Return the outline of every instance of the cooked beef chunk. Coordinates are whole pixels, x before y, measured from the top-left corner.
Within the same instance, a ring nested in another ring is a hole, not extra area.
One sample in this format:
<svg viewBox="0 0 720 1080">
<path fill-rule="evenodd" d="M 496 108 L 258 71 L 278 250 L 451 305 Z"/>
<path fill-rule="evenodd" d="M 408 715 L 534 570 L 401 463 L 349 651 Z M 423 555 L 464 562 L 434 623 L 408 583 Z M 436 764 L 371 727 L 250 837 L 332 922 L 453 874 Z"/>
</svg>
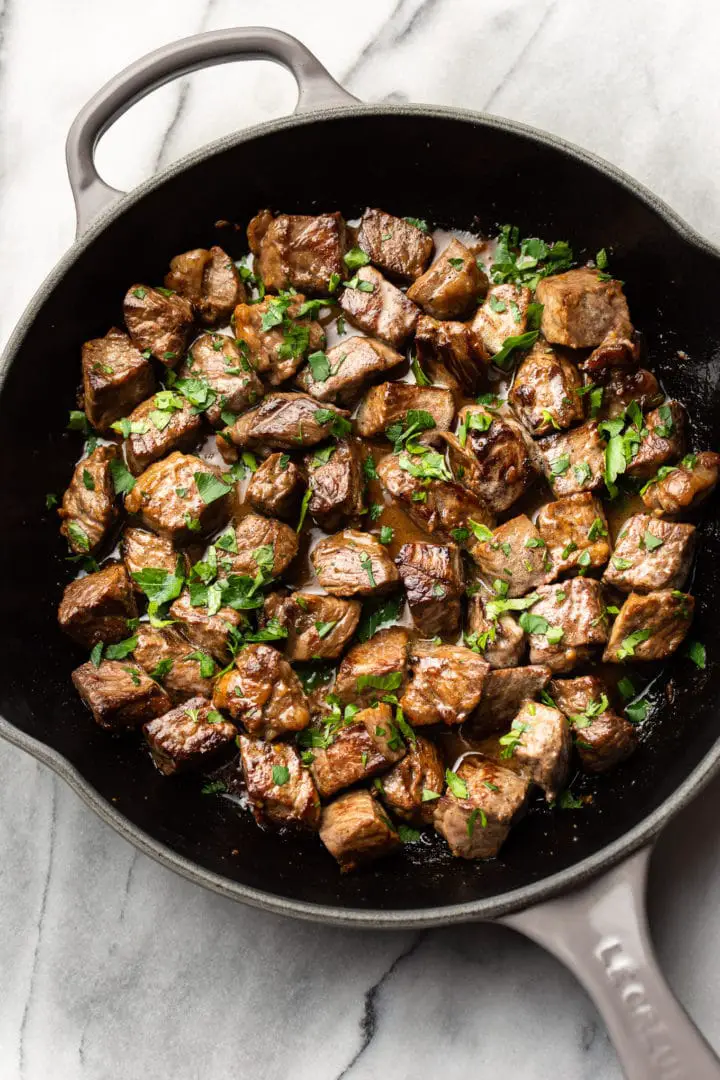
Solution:
<svg viewBox="0 0 720 1080">
<path fill-rule="evenodd" d="M 318 401 L 354 405 L 366 385 L 404 361 L 404 357 L 389 345 L 365 337 L 353 336 L 331 348 L 327 354 L 327 378 L 322 378 L 326 373 L 323 367 L 307 365 L 298 377 L 297 383 Z"/>
<path fill-rule="evenodd" d="M 399 574 L 385 548 L 369 534 L 353 529 L 347 529 L 342 532 L 326 538 L 319 542 L 311 552 L 311 560 L 320 585 L 330 594 L 338 596 L 357 596 L 364 597 L 384 594 L 394 589 L 399 582 Z"/>
<path fill-rule="evenodd" d="M 123 532 L 121 544 L 121 554 L 128 574 L 133 582 L 136 591 L 142 592 L 132 576 L 146 569 L 160 569 L 173 574 L 180 556 L 173 547 L 172 542 L 150 531 L 128 525 Z"/>
<path fill-rule="evenodd" d="M 676 466 L 651 480 L 643 489 L 642 498 L 645 506 L 659 516 L 663 515 L 672 516 L 693 511 L 711 494 L 717 484 L 720 467 L 720 454 L 709 451 L 705 451 L 695 454 L 689 454 Z"/>
<path fill-rule="evenodd" d="M 246 491 L 246 501 L 261 514 L 285 520 L 294 519 L 297 515 L 303 489 L 305 483 L 301 473 L 296 464 L 287 455 L 278 452 L 270 455 L 258 468 L 252 476 Z"/>
<path fill-rule="evenodd" d="M 606 377 L 594 379 L 602 393 L 602 400 L 597 416 L 602 419 L 613 419 L 622 416 L 631 402 L 636 401 L 643 412 L 656 407 L 663 399 L 663 393 L 655 376 L 645 369 L 627 370 L 619 368 L 611 368 Z"/>
<path fill-rule="evenodd" d="M 232 631 L 244 623 L 244 616 L 230 607 L 221 607 L 215 614 L 210 615 L 207 607 L 191 605 L 189 591 L 183 591 L 170 607 L 170 616 L 179 623 L 184 633 L 195 646 L 223 663 L 227 663 L 231 657 L 231 641 Z"/>
<path fill-rule="evenodd" d="M 543 789 L 548 801 L 553 802 L 566 783 L 572 744 L 570 728 L 566 718 L 559 709 L 530 701 L 526 701 L 512 722 L 511 733 L 519 738 L 508 745 L 511 755 L 531 781 Z"/>
<path fill-rule="evenodd" d="M 597 347 L 611 331 L 628 338 L 633 334 L 626 300 L 620 282 L 614 279 L 606 280 L 594 269 L 582 268 L 541 279 L 536 290 L 536 300 L 544 305 L 541 327 L 545 337 L 549 342 L 575 348 Z"/>
<path fill-rule="evenodd" d="M 185 701 L 168 712 L 145 723 L 142 728 L 154 762 L 159 771 L 167 776 L 181 772 L 213 768 L 234 753 L 237 730 L 235 725 L 224 719 L 205 697 L 197 696 Z"/>
<path fill-rule="evenodd" d="M 173 368 L 184 354 L 187 342 L 192 328 L 194 315 L 191 303 L 183 297 L 176 294 L 167 295 L 156 288 L 133 284 L 126 294 L 123 306 L 125 322 L 134 345 L 142 352 L 148 350 L 167 367 Z"/>
<path fill-rule="evenodd" d="M 61 627 L 75 642 L 90 649 L 100 642 L 115 643 L 129 637 L 128 619 L 136 618 L 138 613 L 134 593 L 124 566 L 118 562 L 75 580 L 66 585 L 58 611 L 58 620 Z"/>
<path fill-rule="evenodd" d="M 198 441 L 202 428 L 202 416 L 193 411 L 191 404 L 178 395 L 170 395 L 173 404 L 171 409 L 158 408 L 168 400 L 164 391 L 137 406 L 129 416 L 132 431 L 124 442 L 125 456 L 129 470 L 137 477 L 154 462 L 173 451 L 190 452 Z"/>
<path fill-rule="evenodd" d="M 344 289 L 339 300 L 340 306 L 350 323 L 373 337 L 378 338 L 397 349 L 402 348 L 415 329 L 420 313 L 419 308 L 399 289 L 384 278 L 380 272 L 371 266 L 360 267 L 352 281 L 368 283 L 372 286 L 371 290 L 349 286 Z"/>
<path fill-rule="evenodd" d="M 515 667 L 520 663 L 526 648 L 525 634 L 513 616 L 507 613 L 500 614 L 496 619 L 489 619 L 486 608 L 487 595 L 476 593 L 470 598 L 465 633 L 465 640 L 480 652 L 491 668 L 499 669 Z"/>
<path fill-rule="evenodd" d="M 137 480 L 134 487 L 125 497 L 125 507 L 129 514 L 137 514 L 145 526 L 176 542 L 183 542 L 217 529 L 227 520 L 230 510 L 230 489 L 219 479 L 222 472 L 199 457 L 182 454 L 176 451 L 160 461 L 153 463 Z M 213 495 L 212 484 L 216 480 L 225 494 L 206 502 Z"/>
<path fill-rule="evenodd" d="M 88 554 L 98 549 L 117 520 L 118 512 L 115 503 L 115 493 L 110 463 L 117 458 L 117 447 L 101 445 L 96 447 L 87 457 L 80 460 L 76 466 L 58 512 L 62 522 L 60 533 L 65 536 L 72 551 L 81 554 Z"/>
<path fill-rule="evenodd" d="M 342 705 L 353 704 L 365 707 L 377 702 L 385 693 L 392 693 L 399 697 L 406 680 L 409 635 L 405 627 L 394 626 L 379 631 L 367 641 L 354 645 L 341 662 L 334 687 L 334 692 Z"/>
<path fill-rule="evenodd" d="M 291 286 L 298 290 L 314 294 L 327 295 L 331 277 L 339 275 L 344 277 L 345 223 L 339 212 L 314 216 L 281 214 L 269 221 L 267 211 L 262 211 L 248 225 L 248 236 L 251 248 L 257 257 L 255 269 L 270 291 L 286 290 Z"/>
<path fill-rule="evenodd" d="M 239 347 L 245 356 L 249 351 L 249 361 L 254 369 L 274 387 L 292 377 L 304 362 L 305 357 L 325 347 L 325 333 L 320 323 L 311 319 L 297 317 L 305 298 L 301 293 L 290 297 L 266 297 L 263 301 L 253 304 L 238 304 L 234 314 L 234 325 Z"/>
<path fill-rule="evenodd" d="M 237 414 L 256 404 L 264 396 L 264 387 L 246 357 L 232 339 L 226 335 L 208 333 L 201 336 L 192 344 L 188 356 L 177 373 L 183 378 L 204 380 L 216 396 L 212 405 L 204 412 L 212 426 L 217 427 L 223 423 L 222 414 L 227 413 Z"/>
<path fill-rule="evenodd" d="M 509 398 L 518 415 L 534 436 L 546 435 L 555 430 L 569 428 L 584 421 L 584 411 L 582 399 L 578 392 L 582 386 L 582 380 L 576 365 L 546 343 L 538 341 L 517 368 Z"/>
<path fill-rule="evenodd" d="M 246 299 L 246 291 L 233 260 L 217 245 L 209 249 L 195 249 L 174 257 L 170 263 L 170 270 L 165 277 L 165 286 L 190 301 L 203 324 L 211 326 L 228 321 L 236 305 Z"/>
<path fill-rule="evenodd" d="M 362 216 L 357 239 L 358 245 L 369 257 L 372 263 L 393 278 L 403 281 L 414 281 L 423 273 L 432 255 L 434 246 L 432 237 L 405 219 L 395 217 L 381 210 L 367 208 Z"/>
<path fill-rule="evenodd" d="M 269 576 L 278 577 L 288 568 L 298 551 L 298 539 L 296 531 L 285 523 L 253 513 L 247 513 L 235 526 L 237 553 L 222 552 L 222 567 L 229 574 L 243 574 L 255 577 L 261 569 Z"/>
<path fill-rule="evenodd" d="M 467 406 L 460 411 L 458 418 L 461 433 L 465 432 L 466 446 L 471 449 L 478 461 L 479 473 L 475 479 L 473 489 L 493 513 L 500 514 L 507 510 L 537 479 L 536 452 L 529 438 L 515 418 L 506 410 L 496 411 L 480 406 Z"/>
<path fill-rule="evenodd" d="M 589 492 L 581 492 L 545 504 L 539 511 L 536 522 L 540 535 L 546 544 L 549 556 L 558 575 L 577 571 L 581 574 L 606 565 L 611 553 L 607 522 L 602 503 Z"/>
<path fill-rule="evenodd" d="M 462 724 L 477 706 L 482 696 L 485 678 L 489 669 L 487 662 L 471 650 L 462 646 L 436 645 L 427 641 L 419 641 L 410 648 L 410 681 L 399 702 L 408 720 L 415 726 L 443 723 L 449 725 Z"/>
<path fill-rule="evenodd" d="M 407 293 L 408 298 L 421 306 L 426 313 L 440 320 L 453 319 L 466 315 L 485 294 L 488 287 L 487 277 L 480 269 L 472 252 L 457 239 L 453 239 L 432 264 L 427 271 L 410 286 Z"/>
<path fill-rule="evenodd" d="M 520 597 L 553 579 L 555 572 L 544 541 L 535 526 L 526 515 L 520 515 L 504 523 L 494 530 L 491 539 L 481 542 L 474 557 L 488 583 L 500 580 L 507 583 L 507 597 Z"/>
<path fill-rule="evenodd" d="M 613 557 L 605 571 L 603 581 L 625 592 L 647 592 L 663 589 L 681 589 L 686 582 L 695 549 L 695 526 L 664 521 L 647 514 L 636 514 L 626 520 L 618 536 Z"/>
<path fill-rule="evenodd" d="M 316 659 L 334 659 L 339 657 L 355 632 L 361 612 L 361 602 L 315 593 L 298 591 L 287 596 L 272 593 L 265 602 L 265 615 L 276 620 L 289 631 L 284 650 L 287 659 L 294 662 Z"/>
<path fill-rule="evenodd" d="M 524 810 L 528 792 L 528 781 L 478 754 L 464 760 L 456 772 L 462 788 L 456 794 L 449 789 L 436 805 L 434 816 L 435 829 L 446 839 L 454 856 L 469 859 L 485 859 L 497 855 L 509 832 Z"/>
<path fill-rule="evenodd" d="M 327 748 L 314 748 L 310 769 L 321 798 L 328 798 L 342 789 L 360 781 L 370 778 L 388 769 L 405 755 L 405 746 L 393 722 L 393 714 L 390 705 L 382 703 L 374 707 L 364 709 L 354 715 L 350 723 L 341 727 Z"/>
<path fill-rule="evenodd" d="M 420 826 L 432 824 L 436 804 L 433 796 L 441 795 L 445 782 L 443 761 L 435 745 L 421 736 L 417 736 L 408 746 L 406 755 L 382 778 L 380 795 L 385 804 L 397 817 Z"/>
<path fill-rule="evenodd" d="M 693 596 L 674 590 L 661 590 L 644 595 L 631 593 L 625 601 L 613 625 L 603 657 L 604 662 L 621 662 L 630 657 L 634 661 L 662 660 L 671 655 L 683 641 L 691 625 L 695 602 Z"/>
<path fill-rule="evenodd" d="M 417 323 L 415 342 L 417 353 L 421 366 L 437 363 L 442 364 L 458 382 L 463 391 L 470 394 L 477 393 L 486 379 L 489 363 L 489 356 L 484 346 L 466 323 L 451 321 L 439 321 L 424 314 Z"/>
<path fill-rule="evenodd" d="M 594 646 L 605 644 L 608 634 L 602 586 L 592 579 L 578 577 L 567 581 L 540 587 L 537 591 L 541 599 L 533 605 L 526 617 L 530 648 L 530 660 L 532 664 L 545 664 L 557 673 L 568 671 L 591 656 Z"/>
<path fill-rule="evenodd" d="M 151 361 L 132 344 L 127 334 L 114 326 L 104 337 L 87 341 L 82 348 L 83 393 L 85 413 L 92 427 L 101 432 L 109 430 L 111 424 L 131 411 L 134 406 L 152 393 L 155 388 L 155 380 Z"/>
<path fill-rule="evenodd" d="M 494 670 L 488 672 L 485 682 L 480 706 L 472 717 L 469 726 L 474 737 L 480 738 L 503 730 L 518 712 L 524 700 L 535 698 L 548 683 L 551 677 L 551 669 L 544 665 L 528 666 Z"/>
<path fill-rule="evenodd" d="M 235 658 L 233 667 L 218 679 L 213 696 L 215 706 L 230 713 L 233 720 L 240 720 L 249 734 L 272 740 L 282 735 L 303 729 L 309 724 L 310 716 L 307 701 L 299 679 L 289 664 L 277 650 L 265 644 L 252 644 L 244 647 Z"/>
<path fill-rule="evenodd" d="M 405 543 L 399 551 L 396 561 L 406 593 L 414 625 L 427 637 L 456 634 L 459 630 L 461 617 L 461 599 L 464 590 L 463 571 L 459 549 L 453 544 L 443 545 L 426 542 Z"/>
<path fill-rule="evenodd" d="M 645 422 L 648 431 L 641 439 L 637 452 L 627 467 L 627 473 L 631 476 L 648 479 L 654 476 L 660 467 L 665 466 L 682 457 L 685 447 L 685 437 L 686 415 L 684 407 L 678 401 L 669 401 L 646 415 Z"/>
<path fill-rule="evenodd" d="M 319 527 L 327 533 L 337 531 L 344 524 L 357 517 L 363 509 L 364 476 L 363 471 L 364 455 L 359 442 L 353 439 L 344 439 L 305 458 L 311 495 L 307 510 Z"/>
<path fill-rule="evenodd" d="M 88 707 L 99 726 L 109 731 L 136 728 L 146 721 L 166 713 L 171 707 L 171 702 L 164 690 L 140 669 L 128 661 L 102 660 L 98 666 L 89 661 L 77 668 L 72 674 L 73 683 L 80 696 Z"/>
<path fill-rule="evenodd" d="M 409 410 L 421 410 L 430 414 L 434 419 L 436 429 L 447 430 L 451 427 L 455 413 L 455 404 L 453 396 L 449 390 L 438 387 L 421 387 L 406 383 L 387 382 L 373 388 L 368 391 L 360 404 L 355 420 L 355 427 L 358 434 L 364 437 L 371 437 L 382 434 L 392 423 L 405 419 Z"/>
<path fill-rule="evenodd" d="M 601 381 L 615 369 L 634 369 L 640 360 L 640 336 L 634 332 L 627 334 L 627 327 L 621 326 L 620 330 L 610 330 L 586 360 L 582 361 L 580 365 L 581 369 L 591 377 L 597 377 Z"/>
<path fill-rule="evenodd" d="M 384 811 L 368 791 L 362 790 L 344 794 L 323 809 L 319 835 L 326 848 L 339 864 L 343 872 L 349 871 L 376 858 L 391 854 L 400 846 L 401 842 L 397 833 Z"/>
<path fill-rule="evenodd" d="M 592 420 L 572 430 L 544 438 L 538 444 L 542 457 L 543 469 L 556 498 L 597 489 L 604 483 L 605 458 L 605 443 L 598 430 L 597 422 Z"/>
<path fill-rule="evenodd" d="M 161 683 L 175 705 L 197 696 L 208 700 L 212 695 L 215 664 L 212 657 L 195 648 L 175 627 L 153 628 L 149 623 L 141 622 L 136 633 L 138 642 L 133 652 L 134 659 L 152 678 Z"/>
<path fill-rule="evenodd" d="M 637 742 L 633 726 L 629 721 L 612 710 L 609 704 L 606 686 L 599 677 L 590 675 L 569 679 L 555 679 L 550 683 L 549 692 L 558 707 L 568 718 L 575 733 L 575 743 L 583 768 L 587 771 L 597 773 L 609 770 L 630 756 L 637 746 Z"/>
<path fill-rule="evenodd" d="M 527 329 L 527 308 L 533 297 L 529 288 L 512 284 L 502 284 L 490 288 L 483 304 L 474 316 L 471 327 L 478 340 L 491 356 L 500 352 L 507 338 L 522 335 Z"/>
<path fill-rule="evenodd" d="M 315 830 L 319 829 L 321 809 L 319 797 L 309 771 L 302 766 L 299 754 L 293 746 L 287 743 L 270 744 L 260 739 L 241 735 L 238 740 L 241 753 L 242 770 L 248 795 L 254 815 L 259 824 L 268 824 L 278 826 L 300 826 Z"/>
<path fill-rule="evenodd" d="M 315 445 L 331 436 L 333 426 L 341 425 L 350 414 L 329 404 L 322 405 L 305 393 L 274 393 L 267 396 L 260 405 L 248 411 L 238 419 L 228 433 L 233 443 L 243 448 L 264 449 L 296 450 Z"/>
</svg>

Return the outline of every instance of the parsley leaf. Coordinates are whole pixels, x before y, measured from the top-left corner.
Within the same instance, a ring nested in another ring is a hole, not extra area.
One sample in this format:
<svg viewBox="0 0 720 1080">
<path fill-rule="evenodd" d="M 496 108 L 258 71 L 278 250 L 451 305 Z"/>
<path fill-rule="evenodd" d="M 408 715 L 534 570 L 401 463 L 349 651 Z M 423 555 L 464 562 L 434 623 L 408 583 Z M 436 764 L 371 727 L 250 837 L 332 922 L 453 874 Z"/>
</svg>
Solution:
<svg viewBox="0 0 720 1080">
<path fill-rule="evenodd" d="M 221 479 L 211 473 L 201 472 L 197 471 L 193 475 L 194 480 L 201 498 L 204 504 L 209 505 L 213 502 L 229 494 L 232 488 Z"/>
</svg>

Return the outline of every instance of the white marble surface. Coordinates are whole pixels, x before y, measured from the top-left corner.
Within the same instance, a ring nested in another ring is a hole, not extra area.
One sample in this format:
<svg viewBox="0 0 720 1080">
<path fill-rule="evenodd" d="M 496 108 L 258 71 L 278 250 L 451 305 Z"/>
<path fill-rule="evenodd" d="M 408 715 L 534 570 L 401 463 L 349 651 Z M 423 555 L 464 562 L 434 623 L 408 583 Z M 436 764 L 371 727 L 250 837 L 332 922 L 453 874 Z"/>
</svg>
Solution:
<svg viewBox="0 0 720 1080">
<path fill-rule="evenodd" d="M 295 923 L 247 910 L 190 885 L 138 854 L 90 814 L 64 784 L 16 749 L 0 745 L 0 1079 L 5 1080 L 226 1080 L 316 1080 L 461 1076 L 528 1080 L 615 1080 L 620 1070 L 595 1010 L 571 977 L 540 950 L 508 931 L 489 926 L 423 933 L 355 934 Z M 2 143 L 0 182 L 0 337 L 4 342 L 30 295 L 73 238 L 74 222 L 63 157 L 64 135 L 76 111 L 105 79 L 144 51 L 197 30 L 266 21 L 301 36 L 340 80 L 361 98 L 428 101 L 485 109 L 550 129 L 607 157 L 649 184 L 703 233 L 720 241 L 720 215 L 715 194 L 720 165 L 716 67 L 720 12 L 712 0 L 660 5 L 650 0 L 482 0 L 367 0 L 355 5 L 319 0 L 279 0 L 265 9 L 246 0 L 127 0 L 121 5 L 73 0 L 5 0 L 1 7 L 0 128 Z M 662 837 L 652 879 L 653 929 L 663 963 L 679 996 L 713 1042 L 720 1047 L 720 925 L 715 897 L 720 886 L 716 823 L 720 809 L 720 784 L 716 784 Z M 294 101 L 291 78 L 270 65 L 239 65 L 215 70 L 169 86 L 133 110 L 103 141 L 99 159 L 108 182 L 127 187 L 179 155 L 239 125 L 288 111 Z"/>
</svg>

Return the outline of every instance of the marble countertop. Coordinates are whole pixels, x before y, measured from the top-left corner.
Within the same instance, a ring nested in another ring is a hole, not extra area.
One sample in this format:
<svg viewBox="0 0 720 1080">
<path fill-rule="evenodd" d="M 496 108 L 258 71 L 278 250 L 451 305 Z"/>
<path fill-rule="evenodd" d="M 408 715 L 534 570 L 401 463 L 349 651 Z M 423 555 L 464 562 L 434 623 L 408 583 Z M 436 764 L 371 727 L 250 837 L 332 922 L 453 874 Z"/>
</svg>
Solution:
<svg viewBox="0 0 720 1080">
<path fill-rule="evenodd" d="M 0 1076 L 7 1080 L 213 1080 L 228 1077 L 269 1080 L 428 1079 L 442 1075 L 529 1080 L 613 1080 L 621 1075 L 602 1023 L 582 990 L 553 959 L 511 931 L 489 925 L 412 933 L 354 933 L 291 922 L 234 904 L 183 881 L 137 852 L 94 817 L 61 781 L 15 748 L 0 744 Z M 35 288 L 73 239 L 74 219 L 63 156 L 65 134 L 77 110 L 107 78 L 143 52 L 190 33 L 266 19 L 303 39 L 343 84 L 365 100 L 415 100 L 483 109 L 551 130 L 608 158 L 654 189 L 701 232 L 720 242 L 716 188 L 720 157 L 715 108 L 718 10 L 712 0 L 673 5 L 615 0 L 370 0 L 354 6 L 321 0 L 278 0 L 264 12 L 247 0 L 128 0 L 120 7 L 75 0 L 6 0 L 0 7 L 0 126 L 3 154 L 0 175 L 0 248 L 3 252 L 0 337 L 4 342 Z M 719 781 L 668 830 L 659 843 L 651 880 L 652 927 L 660 956 L 675 991 L 711 1041 L 720 1046 L 720 925 L 715 897 L 720 886 Z M 293 80 L 270 64 L 225 66 L 170 85 L 133 109 L 102 141 L 98 161 L 108 182 L 125 188 L 211 138 L 293 108 Z"/>
</svg>

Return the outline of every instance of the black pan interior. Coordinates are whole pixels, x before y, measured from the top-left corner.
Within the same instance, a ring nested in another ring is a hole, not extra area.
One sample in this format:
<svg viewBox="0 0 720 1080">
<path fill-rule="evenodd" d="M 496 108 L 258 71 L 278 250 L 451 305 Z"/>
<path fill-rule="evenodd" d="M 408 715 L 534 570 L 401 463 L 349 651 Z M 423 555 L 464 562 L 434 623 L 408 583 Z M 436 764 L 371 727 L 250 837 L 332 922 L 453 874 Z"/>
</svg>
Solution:
<svg viewBox="0 0 720 1080">
<path fill-rule="evenodd" d="M 63 585 L 73 576 L 53 513 L 44 512 L 45 493 L 64 490 L 79 448 L 77 436 L 64 433 L 68 409 L 74 407 L 81 343 L 121 321 L 121 298 L 132 281 L 160 282 L 172 254 L 218 241 L 236 257 L 245 250 L 244 231 L 213 229 L 218 218 L 243 223 L 262 205 L 293 212 L 339 208 L 351 217 L 366 205 L 430 219 L 434 224 L 487 231 L 504 222 L 517 223 L 524 234 L 570 240 L 581 256 L 612 248 L 612 272 L 626 281 L 633 322 L 647 334 L 649 358 L 668 390 L 689 405 L 694 447 L 717 449 L 720 415 L 720 261 L 684 239 L 630 191 L 583 162 L 516 132 L 485 126 L 468 118 L 396 113 L 337 117 L 275 131 L 225 149 L 173 176 L 112 222 L 49 293 L 20 347 L 0 398 L 0 486 L 1 648 L 0 710 L 13 725 L 63 753 L 95 789 L 145 832 L 197 864 L 237 882 L 284 897 L 350 908 L 408 909 L 462 903 L 498 895 L 567 868 L 621 836 L 666 799 L 709 750 L 717 736 L 720 666 L 713 661 L 720 596 L 718 511 L 711 508 L 703 527 L 695 583 L 699 606 L 695 635 L 708 643 L 709 667 L 700 673 L 686 660 L 677 660 L 659 681 L 656 710 L 644 727 L 641 749 L 631 761 L 608 777 L 585 783 L 595 800 L 582 811 L 533 814 L 517 828 L 497 861 L 479 866 L 452 860 L 438 847 L 407 847 L 402 855 L 360 874 L 341 876 L 318 841 L 293 842 L 264 833 L 228 799 L 200 795 L 199 781 L 161 779 L 135 739 L 112 738 L 97 729 L 71 687 L 69 671 L 86 658 L 59 634 L 54 614 Z"/>
</svg>

